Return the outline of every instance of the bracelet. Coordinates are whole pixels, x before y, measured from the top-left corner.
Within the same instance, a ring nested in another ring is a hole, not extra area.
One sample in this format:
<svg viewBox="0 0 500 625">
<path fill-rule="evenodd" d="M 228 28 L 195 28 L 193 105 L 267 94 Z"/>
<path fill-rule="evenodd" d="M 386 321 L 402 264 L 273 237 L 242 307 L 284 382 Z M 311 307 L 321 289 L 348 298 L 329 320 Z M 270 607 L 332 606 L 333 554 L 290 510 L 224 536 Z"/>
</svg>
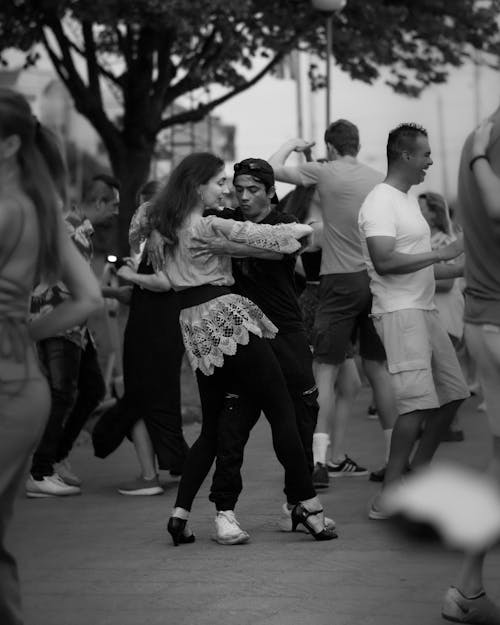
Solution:
<svg viewBox="0 0 500 625">
<path fill-rule="evenodd" d="M 478 155 L 472 158 L 469 164 L 469 167 L 471 171 L 472 171 L 474 163 L 479 160 L 482 159 L 484 159 L 488 161 L 489 162 L 488 156 L 485 154 L 480 154 L 482 155 Z"/>
</svg>

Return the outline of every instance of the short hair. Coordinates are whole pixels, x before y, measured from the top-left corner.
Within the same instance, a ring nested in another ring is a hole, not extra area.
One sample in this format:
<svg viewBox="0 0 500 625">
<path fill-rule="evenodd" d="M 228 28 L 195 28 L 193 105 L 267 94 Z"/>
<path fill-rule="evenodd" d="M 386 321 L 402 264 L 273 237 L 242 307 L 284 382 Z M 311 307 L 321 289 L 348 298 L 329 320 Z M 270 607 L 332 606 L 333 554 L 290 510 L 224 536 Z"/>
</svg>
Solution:
<svg viewBox="0 0 500 625">
<path fill-rule="evenodd" d="M 116 190 L 120 191 L 121 185 L 119 181 L 113 176 L 105 173 L 101 173 L 93 176 L 91 180 L 98 182 L 100 181 L 109 186 L 116 189 Z"/>
<path fill-rule="evenodd" d="M 416 139 L 420 136 L 428 137 L 427 130 L 419 124 L 413 123 L 402 123 L 392 130 L 389 133 L 387 145 L 387 155 L 388 165 L 401 158 L 403 152 L 412 152 L 414 149 Z"/>
<path fill-rule="evenodd" d="M 234 165 L 234 169 L 233 184 L 235 184 L 236 178 L 241 175 L 250 175 L 255 180 L 260 182 L 264 185 L 266 192 L 275 185 L 275 180 L 274 171 L 271 165 L 263 159 L 251 157 L 243 160 Z"/>
<path fill-rule="evenodd" d="M 141 197 L 145 197 L 145 201 L 150 201 L 154 197 L 161 187 L 161 183 L 157 180 L 152 179 L 144 183 L 139 189 L 137 193 L 136 199 L 136 203 L 139 204 Z"/>
<path fill-rule="evenodd" d="M 348 155 L 355 156 L 358 154 L 360 145 L 359 132 L 357 126 L 345 119 L 340 119 L 330 124 L 325 132 L 324 137 L 325 143 L 330 144 L 334 147 L 341 156 Z"/>
<path fill-rule="evenodd" d="M 91 204 L 95 202 L 102 201 L 108 202 L 112 200 L 114 196 L 112 190 L 120 191 L 120 184 L 114 177 L 104 173 L 93 176 L 89 182 L 85 185 L 83 195 L 83 201 L 87 204 Z"/>
</svg>

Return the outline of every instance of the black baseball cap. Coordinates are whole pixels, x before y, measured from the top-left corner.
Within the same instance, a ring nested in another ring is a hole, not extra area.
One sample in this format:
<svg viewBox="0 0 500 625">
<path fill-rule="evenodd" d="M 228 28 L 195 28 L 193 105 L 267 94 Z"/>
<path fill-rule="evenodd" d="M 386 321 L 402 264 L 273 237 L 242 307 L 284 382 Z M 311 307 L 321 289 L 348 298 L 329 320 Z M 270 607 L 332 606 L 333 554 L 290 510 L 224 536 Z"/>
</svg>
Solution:
<svg viewBox="0 0 500 625">
<path fill-rule="evenodd" d="M 275 184 L 274 170 L 268 162 L 262 159 L 256 158 L 247 158 L 235 164 L 234 169 L 233 184 L 237 176 L 242 175 L 249 175 L 263 183 L 267 190 Z"/>
</svg>

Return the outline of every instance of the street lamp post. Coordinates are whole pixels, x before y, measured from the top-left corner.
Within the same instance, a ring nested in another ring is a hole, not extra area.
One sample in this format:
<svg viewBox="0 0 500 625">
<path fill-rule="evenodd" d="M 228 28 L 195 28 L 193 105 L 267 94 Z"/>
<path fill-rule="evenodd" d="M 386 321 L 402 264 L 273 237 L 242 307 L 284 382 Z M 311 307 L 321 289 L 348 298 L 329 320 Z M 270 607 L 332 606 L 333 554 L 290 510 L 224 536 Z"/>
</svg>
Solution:
<svg viewBox="0 0 500 625">
<path fill-rule="evenodd" d="M 331 61 L 333 42 L 333 14 L 343 9 L 348 0 L 311 0 L 313 7 L 325 13 L 326 47 L 326 127 L 330 126 L 331 114 Z"/>
</svg>

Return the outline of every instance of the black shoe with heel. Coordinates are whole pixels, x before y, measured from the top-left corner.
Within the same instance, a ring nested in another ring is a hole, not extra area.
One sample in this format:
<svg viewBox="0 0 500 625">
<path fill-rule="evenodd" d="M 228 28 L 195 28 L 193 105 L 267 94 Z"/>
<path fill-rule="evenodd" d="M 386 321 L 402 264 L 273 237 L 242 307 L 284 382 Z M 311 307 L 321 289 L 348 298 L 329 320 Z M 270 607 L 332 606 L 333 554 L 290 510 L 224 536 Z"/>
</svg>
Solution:
<svg viewBox="0 0 500 625">
<path fill-rule="evenodd" d="M 314 516 L 324 511 L 322 510 L 308 511 L 300 502 L 291 510 L 292 527 L 292 531 L 296 531 L 298 524 L 301 523 L 313 537 L 315 540 L 322 541 L 335 539 L 339 536 L 333 529 L 325 528 L 317 532 L 312 524 L 308 520 L 309 516 Z"/>
<path fill-rule="evenodd" d="M 191 533 L 188 537 L 184 533 L 186 527 L 187 521 L 183 519 L 176 517 L 170 517 L 168 522 L 167 529 L 171 536 L 173 541 L 174 546 L 178 546 L 180 544 L 186 544 L 195 542 L 195 535 Z"/>
</svg>

